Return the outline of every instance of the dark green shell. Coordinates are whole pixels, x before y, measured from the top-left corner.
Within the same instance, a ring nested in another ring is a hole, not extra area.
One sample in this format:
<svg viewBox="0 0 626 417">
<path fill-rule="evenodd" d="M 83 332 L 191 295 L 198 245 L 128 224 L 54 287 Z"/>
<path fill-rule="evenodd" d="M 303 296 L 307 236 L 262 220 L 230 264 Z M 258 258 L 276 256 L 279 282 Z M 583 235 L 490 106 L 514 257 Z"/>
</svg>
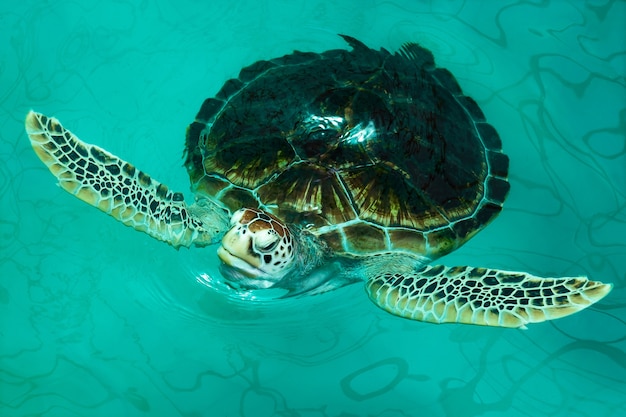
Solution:
<svg viewBox="0 0 626 417">
<path fill-rule="evenodd" d="M 343 36 L 353 50 L 331 50 L 320 54 L 298 52 L 268 61 L 260 61 L 242 70 L 238 78 L 227 81 L 216 97 L 207 99 L 187 131 L 186 164 L 194 191 L 218 198 L 232 211 L 242 207 L 261 207 L 287 222 L 305 227 L 325 241 L 335 252 L 360 254 L 394 250 L 409 250 L 433 258 L 457 248 L 498 214 L 508 191 L 508 159 L 501 151 L 500 139 L 475 102 L 464 95 L 452 74 L 444 69 L 436 68 L 431 52 L 413 43 L 406 44 L 395 54 L 371 49 L 355 39 Z"/>
</svg>

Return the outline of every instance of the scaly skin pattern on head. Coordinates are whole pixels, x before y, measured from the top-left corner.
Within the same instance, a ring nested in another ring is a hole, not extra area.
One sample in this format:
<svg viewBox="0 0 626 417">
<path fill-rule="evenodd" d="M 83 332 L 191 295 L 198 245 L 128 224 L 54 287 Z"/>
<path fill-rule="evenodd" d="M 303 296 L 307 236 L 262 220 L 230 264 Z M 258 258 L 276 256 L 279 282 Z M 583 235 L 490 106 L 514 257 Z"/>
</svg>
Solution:
<svg viewBox="0 0 626 417">
<path fill-rule="evenodd" d="M 295 253 L 294 240 L 288 228 L 276 217 L 261 210 L 252 208 L 244 208 L 235 212 L 231 218 L 231 228 L 222 239 L 222 245 L 218 251 L 218 255 L 225 264 L 239 269 L 245 274 L 252 278 L 256 277 L 277 280 L 281 279 L 290 268 L 294 260 Z"/>
</svg>

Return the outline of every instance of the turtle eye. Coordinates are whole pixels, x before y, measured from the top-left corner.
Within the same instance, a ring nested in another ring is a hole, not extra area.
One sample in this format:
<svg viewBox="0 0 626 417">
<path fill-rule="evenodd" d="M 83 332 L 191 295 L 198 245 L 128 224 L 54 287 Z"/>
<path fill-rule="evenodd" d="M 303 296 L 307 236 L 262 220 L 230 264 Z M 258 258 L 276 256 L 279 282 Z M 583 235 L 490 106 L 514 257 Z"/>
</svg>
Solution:
<svg viewBox="0 0 626 417">
<path fill-rule="evenodd" d="M 277 246 L 280 240 L 279 236 L 273 231 L 268 231 L 267 234 L 258 235 L 255 243 L 255 247 L 261 252 L 266 253 L 274 250 Z"/>
<path fill-rule="evenodd" d="M 275 249 L 278 244 L 278 240 L 273 241 L 259 248 L 262 252 L 269 252 Z"/>
</svg>

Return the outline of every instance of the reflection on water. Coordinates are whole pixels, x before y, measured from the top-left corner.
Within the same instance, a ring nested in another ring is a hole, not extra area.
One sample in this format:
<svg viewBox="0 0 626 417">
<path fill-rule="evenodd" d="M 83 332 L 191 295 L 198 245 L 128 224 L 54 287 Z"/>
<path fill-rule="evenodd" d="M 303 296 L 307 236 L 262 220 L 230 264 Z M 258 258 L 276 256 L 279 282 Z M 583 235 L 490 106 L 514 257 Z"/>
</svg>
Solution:
<svg viewBox="0 0 626 417">
<path fill-rule="evenodd" d="M 624 299 L 626 255 L 626 89 L 625 2 L 616 0 L 524 2 L 389 2 L 317 1 L 275 3 L 258 1 L 201 5 L 190 1 L 49 3 L 31 0 L 1 7 L 4 45 L 1 76 L 0 196 L 3 212 L 0 223 L 0 416 L 88 416 L 327 416 L 372 415 L 388 417 L 505 415 L 510 416 L 620 416 L 626 412 L 626 332 Z M 214 249 L 177 251 L 118 224 L 61 191 L 29 148 L 22 121 L 29 108 L 58 116 L 84 138 L 126 158 L 175 190 L 189 189 L 181 158 L 185 129 L 201 103 L 246 64 L 298 50 L 318 51 L 345 47 L 336 33 L 347 33 L 370 45 L 395 50 L 406 41 L 417 41 L 433 51 L 439 65 L 449 68 L 498 130 L 511 161 L 511 193 L 499 218 L 459 251 L 441 260 L 447 264 L 471 264 L 557 275 L 584 274 L 616 285 L 604 302 L 575 316 L 520 331 L 454 325 L 434 326 L 389 316 L 371 304 L 359 284 L 318 296 L 269 301 L 267 292 L 236 295 L 220 282 Z"/>
</svg>

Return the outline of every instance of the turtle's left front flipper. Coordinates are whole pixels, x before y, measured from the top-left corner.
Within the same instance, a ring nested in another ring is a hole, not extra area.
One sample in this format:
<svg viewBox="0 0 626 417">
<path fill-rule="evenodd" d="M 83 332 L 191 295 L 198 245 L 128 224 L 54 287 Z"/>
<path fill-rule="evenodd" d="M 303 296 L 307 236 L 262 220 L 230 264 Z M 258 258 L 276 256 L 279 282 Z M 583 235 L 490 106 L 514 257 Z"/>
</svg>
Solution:
<svg viewBox="0 0 626 417">
<path fill-rule="evenodd" d="M 226 214 L 212 202 L 208 201 L 187 207 L 181 194 L 172 192 L 164 185 L 156 181 L 130 164 L 96 146 L 85 143 L 60 124 L 58 120 L 30 111 L 26 118 L 25 125 L 31 144 L 37 155 L 58 180 L 60 186 L 71 194 L 106 213 L 123 223 L 175 247 L 196 245 L 203 246 L 219 240 L 228 226 Z"/>
<path fill-rule="evenodd" d="M 540 278 L 526 273 L 467 267 L 446 267 L 439 265 L 413 270 L 409 268 L 403 272 L 381 272 L 372 274 L 366 283 L 366 289 L 370 297 L 378 306 L 395 315 L 411 319 L 435 323 L 459 323 L 518 328 L 525 328 L 527 324 L 560 318 L 577 312 L 597 302 L 610 292 L 612 285 L 590 280 L 584 277 Z"/>
</svg>

